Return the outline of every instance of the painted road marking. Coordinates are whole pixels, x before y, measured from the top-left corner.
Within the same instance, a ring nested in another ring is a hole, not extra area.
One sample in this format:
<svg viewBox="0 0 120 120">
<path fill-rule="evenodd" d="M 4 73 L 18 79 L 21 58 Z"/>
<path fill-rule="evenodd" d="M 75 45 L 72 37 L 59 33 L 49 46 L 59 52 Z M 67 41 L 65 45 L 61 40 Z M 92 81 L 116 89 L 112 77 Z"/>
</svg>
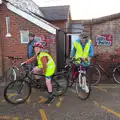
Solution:
<svg viewBox="0 0 120 120">
<path fill-rule="evenodd" d="M 9 116 L 0 116 L 0 120 L 5 120 L 3 119 L 7 120 L 10 120 L 11 117 Z"/>
<path fill-rule="evenodd" d="M 30 95 L 26 101 L 28 105 L 30 102 Z"/>
<path fill-rule="evenodd" d="M 39 103 L 42 103 L 46 101 L 47 99 L 42 96 L 40 96 L 40 100 Z"/>
<path fill-rule="evenodd" d="M 9 93 L 8 96 L 8 98 L 10 98 L 18 94 L 16 93 Z"/>
<path fill-rule="evenodd" d="M 0 116 L 0 120 L 20 120 L 19 117 L 15 117 L 7 116 Z"/>
<path fill-rule="evenodd" d="M 77 92 L 73 89 L 70 90 L 74 93 L 75 93 Z"/>
<path fill-rule="evenodd" d="M 93 86 L 93 87 L 105 92 L 107 92 L 107 90 L 100 87 Z"/>
<path fill-rule="evenodd" d="M 48 120 L 45 112 L 43 109 L 40 109 L 40 112 L 42 120 Z"/>
<path fill-rule="evenodd" d="M 11 119 L 13 120 L 20 120 L 19 117 L 15 117 L 13 118 Z"/>
<path fill-rule="evenodd" d="M 57 104 L 56 102 L 56 107 L 58 107 L 59 108 L 63 100 L 63 97 L 59 97 L 58 100 Z"/>
<path fill-rule="evenodd" d="M 93 101 L 95 105 L 96 105 L 100 107 L 109 113 L 110 113 L 120 118 L 120 113 L 113 111 L 113 110 L 106 107 L 97 103 L 96 101 Z"/>
<path fill-rule="evenodd" d="M 5 102 L 5 100 L 2 100 L 2 102 Z"/>
<path fill-rule="evenodd" d="M 120 88 L 120 85 L 114 84 L 98 84 L 97 87 L 104 88 Z M 96 86 L 91 86 L 94 87 Z"/>
</svg>

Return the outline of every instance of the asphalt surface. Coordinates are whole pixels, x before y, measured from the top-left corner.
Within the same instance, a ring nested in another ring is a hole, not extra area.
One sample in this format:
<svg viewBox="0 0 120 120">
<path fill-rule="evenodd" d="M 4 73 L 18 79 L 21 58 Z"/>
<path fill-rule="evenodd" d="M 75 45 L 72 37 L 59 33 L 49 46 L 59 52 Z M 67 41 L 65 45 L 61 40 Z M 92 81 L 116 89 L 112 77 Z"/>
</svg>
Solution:
<svg viewBox="0 0 120 120">
<path fill-rule="evenodd" d="M 18 105 L 13 105 L 8 103 L 4 100 L 3 93 L 4 88 L 2 87 L 0 87 L 0 93 L 1 91 L 0 98 L 0 120 L 120 120 L 120 96 L 119 92 L 120 90 L 120 86 L 111 84 L 107 85 L 103 84 L 105 85 L 101 85 L 94 87 L 92 87 L 92 91 L 90 97 L 86 100 L 80 100 L 76 95 L 74 87 L 68 89 L 66 93 L 63 96 L 56 98 L 54 102 L 48 106 L 44 105 L 43 102 L 45 101 L 47 94 L 46 92 L 41 92 L 38 90 L 33 89 L 32 93 L 30 97 L 25 103 Z"/>
</svg>

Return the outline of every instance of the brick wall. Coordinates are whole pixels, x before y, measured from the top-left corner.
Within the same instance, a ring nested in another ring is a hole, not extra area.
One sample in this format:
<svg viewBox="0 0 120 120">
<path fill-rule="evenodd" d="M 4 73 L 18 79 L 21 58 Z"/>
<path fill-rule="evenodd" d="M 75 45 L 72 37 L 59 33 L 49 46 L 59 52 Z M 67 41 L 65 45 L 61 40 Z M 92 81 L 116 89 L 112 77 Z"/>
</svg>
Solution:
<svg viewBox="0 0 120 120">
<path fill-rule="evenodd" d="M 20 56 L 26 59 L 27 53 L 27 45 L 25 44 L 21 44 L 20 37 L 20 30 L 28 30 L 34 33 L 38 36 L 41 35 L 45 35 L 47 38 L 48 40 L 50 37 L 50 33 L 49 33 L 46 31 L 37 26 L 23 18 L 16 14 L 8 10 L 5 5 L 0 5 L 0 28 L 1 34 L 0 39 L 3 45 L 4 45 L 2 51 L 4 58 L 3 56 L 4 65 L 3 63 L 4 67 L 4 71 L 5 70 L 9 67 L 8 60 L 4 57 L 7 56 Z M 6 38 L 6 28 L 5 17 L 10 17 L 10 28 L 12 37 Z M 51 53 L 54 58 L 55 60 L 56 58 L 56 45 L 54 44 L 50 44 L 50 49 Z M 53 24 L 59 27 L 63 28 L 65 24 L 64 22 L 54 22 Z M 1 55 L 0 57 L 1 59 Z M 0 65 L 1 67 L 1 63 Z"/>
<path fill-rule="evenodd" d="M 98 24 L 93 24 L 91 29 L 89 24 L 85 25 L 84 24 L 85 30 L 90 36 L 91 33 L 92 37 L 93 43 L 95 46 L 94 45 L 95 49 L 95 54 L 102 54 L 100 58 L 100 59 L 104 61 L 105 62 L 101 63 L 103 66 L 107 68 L 109 66 L 108 59 L 110 59 L 110 57 L 108 56 L 116 54 L 120 56 L 120 18 L 115 20 L 100 23 Z M 95 43 L 96 36 L 100 34 L 112 34 L 113 36 L 113 42 L 112 46 L 96 46 Z M 118 60 L 116 61 L 120 62 L 120 57 L 119 57 L 115 59 Z"/>
<path fill-rule="evenodd" d="M 66 24 L 66 21 L 52 21 L 51 23 L 60 28 L 63 30 L 65 30 L 67 22 Z"/>
</svg>

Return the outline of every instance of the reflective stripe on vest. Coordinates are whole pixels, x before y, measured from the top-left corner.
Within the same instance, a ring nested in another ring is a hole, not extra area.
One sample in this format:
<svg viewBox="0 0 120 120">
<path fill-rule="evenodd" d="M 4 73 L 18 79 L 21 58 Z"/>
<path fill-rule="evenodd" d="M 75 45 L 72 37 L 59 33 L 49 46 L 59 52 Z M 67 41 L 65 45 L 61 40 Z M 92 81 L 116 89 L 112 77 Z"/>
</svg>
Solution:
<svg viewBox="0 0 120 120">
<path fill-rule="evenodd" d="M 76 57 L 76 59 L 81 57 L 82 58 L 87 58 L 89 54 L 90 44 L 91 46 L 91 40 L 89 40 L 88 43 L 87 42 L 83 51 L 81 44 L 76 41 L 74 42 L 74 46 L 76 50 L 75 59 Z M 79 62 L 80 62 L 80 61 L 79 60 Z"/>
<path fill-rule="evenodd" d="M 41 60 L 42 57 L 47 56 L 48 60 L 46 71 L 45 75 L 48 76 L 49 76 L 53 75 L 56 67 L 54 61 L 50 55 L 49 54 L 45 52 L 41 52 L 39 55 L 38 57 L 37 55 L 38 66 L 39 68 L 43 68 L 43 66 Z"/>
</svg>

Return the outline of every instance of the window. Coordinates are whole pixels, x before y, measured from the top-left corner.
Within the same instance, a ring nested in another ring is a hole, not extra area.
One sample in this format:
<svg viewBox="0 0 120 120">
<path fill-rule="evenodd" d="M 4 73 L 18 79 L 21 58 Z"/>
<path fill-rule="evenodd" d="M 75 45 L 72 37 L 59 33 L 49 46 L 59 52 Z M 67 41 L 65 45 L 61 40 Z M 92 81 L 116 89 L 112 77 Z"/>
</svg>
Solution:
<svg viewBox="0 0 120 120">
<path fill-rule="evenodd" d="M 29 42 L 29 38 L 28 34 L 29 36 L 29 31 L 26 31 L 22 30 L 21 32 L 20 30 L 20 35 L 21 43 L 28 43 Z"/>
<path fill-rule="evenodd" d="M 0 0 L 0 4 L 2 4 L 2 0 Z"/>
<path fill-rule="evenodd" d="M 10 18 L 8 17 L 6 17 L 6 26 L 7 32 L 6 37 L 11 37 L 10 30 Z"/>
</svg>

